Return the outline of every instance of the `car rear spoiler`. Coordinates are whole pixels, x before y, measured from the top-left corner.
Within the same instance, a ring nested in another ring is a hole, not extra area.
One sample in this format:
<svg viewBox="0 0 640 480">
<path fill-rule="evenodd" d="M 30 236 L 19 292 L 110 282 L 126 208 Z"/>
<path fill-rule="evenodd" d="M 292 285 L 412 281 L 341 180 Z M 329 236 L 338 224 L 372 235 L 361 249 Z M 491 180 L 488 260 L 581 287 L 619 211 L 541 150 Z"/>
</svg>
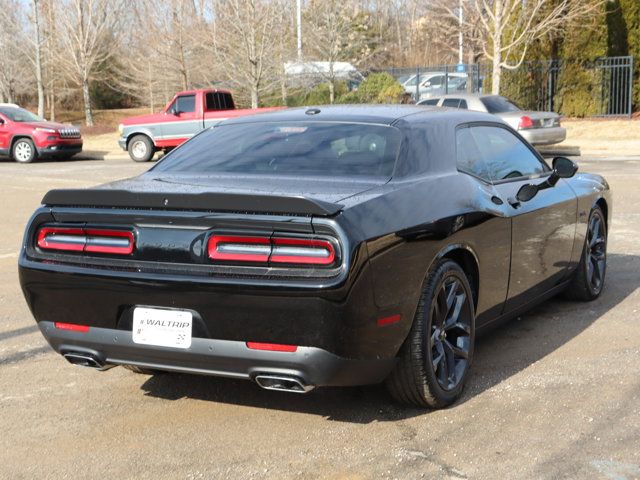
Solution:
<svg viewBox="0 0 640 480">
<path fill-rule="evenodd" d="M 119 208 L 190 210 L 238 212 L 332 216 L 342 210 L 343 205 L 326 202 L 306 197 L 223 193 L 173 193 L 141 192 L 111 189 L 54 189 L 45 194 L 42 203 L 48 206 Z"/>
</svg>

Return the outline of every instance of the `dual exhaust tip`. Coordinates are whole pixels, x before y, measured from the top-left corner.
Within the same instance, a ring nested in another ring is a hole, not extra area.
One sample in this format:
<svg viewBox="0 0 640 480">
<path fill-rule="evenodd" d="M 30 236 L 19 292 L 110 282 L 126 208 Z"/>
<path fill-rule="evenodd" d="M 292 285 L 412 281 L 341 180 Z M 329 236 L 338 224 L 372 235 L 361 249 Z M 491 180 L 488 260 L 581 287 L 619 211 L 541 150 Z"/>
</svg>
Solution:
<svg viewBox="0 0 640 480">
<path fill-rule="evenodd" d="M 308 384 L 298 377 L 275 374 L 259 374 L 254 377 L 255 382 L 262 388 L 267 390 L 282 391 L 294 393 L 307 393 L 314 389 L 314 386 Z M 67 352 L 63 354 L 64 358 L 72 364 L 102 370 L 108 369 L 111 365 L 106 365 L 102 360 L 93 354 L 82 352 Z"/>
</svg>

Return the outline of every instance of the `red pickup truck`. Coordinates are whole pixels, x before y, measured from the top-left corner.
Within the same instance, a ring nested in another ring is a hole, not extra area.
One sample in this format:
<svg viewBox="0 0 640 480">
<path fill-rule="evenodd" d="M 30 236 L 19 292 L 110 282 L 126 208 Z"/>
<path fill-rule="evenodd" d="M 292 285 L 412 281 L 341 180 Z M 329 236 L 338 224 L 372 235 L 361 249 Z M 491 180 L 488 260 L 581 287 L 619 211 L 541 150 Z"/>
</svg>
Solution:
<svg viewBox="0 0 640 480">
<path fill-rule="evenodd" d="M 229 118 L 280 109 L 281 107 L 250 109 L 236 109 L 234 101 L 230 92 L 223 90 L 191 90 L 177 93 L 161 113 L 140 116 L 124 119 L 119 126 L 120 137 L 118 141 L 120 147 L 129 152 L 131 159 L 137 162 L 149 161 L 157 150 L 168 151 L 184 142 L 202 130 Z"/>
</svg>

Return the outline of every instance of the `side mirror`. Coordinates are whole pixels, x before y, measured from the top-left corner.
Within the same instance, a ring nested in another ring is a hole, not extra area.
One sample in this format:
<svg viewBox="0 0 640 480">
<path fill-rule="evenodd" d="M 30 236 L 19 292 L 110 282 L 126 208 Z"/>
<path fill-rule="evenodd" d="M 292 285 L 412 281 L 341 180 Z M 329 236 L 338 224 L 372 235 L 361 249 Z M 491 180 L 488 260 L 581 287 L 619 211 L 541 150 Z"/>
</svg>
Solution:
<svg viewBox="0 0 640 480">
<path fill-rule="evenodd" d="M 552 162 L 553 168 L 553 173 L 559 178 L 569 178 L 573 177 L 578 170 L 578 165 L 571 160 L 565 157 L 555 157 Z"/>
<path fill-rule="evenodd" d="M 176 116 L 179 115 L 180 112 L 177 110 L 175 106 L 171 106 L 167 112 L 168 114 Z"/>
<path fill-rule="evenodd" d="M 531 184 L 524 184 L 518 191 L 516 195 L 516 199 L 520 202 L 525 202 L 529 201 L 534 198 L 537 194 L 539 190 L 539 186 Z"/>
</svg>

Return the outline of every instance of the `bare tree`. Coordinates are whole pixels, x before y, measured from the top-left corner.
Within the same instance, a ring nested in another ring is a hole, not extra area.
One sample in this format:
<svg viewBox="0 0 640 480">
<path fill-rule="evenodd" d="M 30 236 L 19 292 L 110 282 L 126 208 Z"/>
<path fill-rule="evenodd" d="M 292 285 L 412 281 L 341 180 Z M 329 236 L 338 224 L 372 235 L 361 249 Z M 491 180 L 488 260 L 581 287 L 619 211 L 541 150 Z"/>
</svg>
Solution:
<svg viewBox="0 0 640 480">
<path fill-rule="evenodd" d="M 38 116 L 44 117 L 45 103 L 45 95 L 43 75 L 43 57 L 42 53 L 43 45 L 43 38 L 41 24 L 40 0 L 32 0 L 31 7 L 32 7 L 31 18 L 33 30 L 31 41 L 34 47 L 34 54 L 33 61 L 35 69 L 35 73 L 38 99 Z"/>
<path fill-rule="evenodd" d="M 271 51 L 281 33 L 277 24 L 282 17 L 279 12 L 284 6 L 279 0 L 219 0 L 214 3 L 214 19 L 211 28 L 213 51 L 229 82 L 243 90 L 249 89 L 251 108 L 259 107 L 261 93 L 273 87 L 278 77 L 277 72 L 278 58 L 274 58 Z"/>
<path fill-rule="evenodd" d="M 17 0 L 0 0 L 0 101 L 14 102 L 19 94 L 26 93 L 32 86 L 32 80 L 31 71 L 28 64 L 24 62 L 23 45 L 27 42 L 21 21 L 24 6 Z"/>
<path fill-rule="evenodd" d="M 352 7 L 342 0 L 313 0 L 309 5 L 305 13 L 307 37 L 307 48 L 308 56 L 318 61 L 327 63 L 328 68 L 317 68 L 317 75 L 329 84 L 330 104 L 335 101 L 335 87 L 339 72 L 336 69 L 336 62 L 352 60 L 351 54 L 362 47 L 362 38 L 354 31 L 353 22 L 356 13 Z"/>
<path fill-rule="evenodd" d="M 59 10 L 58 21 L 59 19 L 61 41 L 63 48 L 59 55 L 58 60 L 70 76 L 82 88 L 85 116 L 85 121 L 88 126 L 93 126 L 93 118 L 91 102 L 90 84 L 98 75 L 98 69 L 117 52 L 117 35 L 116 29 L 119 23 L 123 5 L 123 0 L 65 0 L 63 7 Z"/>
<path fill-rule="evenodd" d="M 496 94 L 500 93 L 500 82 L 503 69 L 517 69 L 525 59 L 529 48 L 534 41 L 551 32 L 560 30 L 570 22 L 589 16 L 602 4 L 604 0 L 487 0 L 467 0 L 471 11 L 476 15 L 481 30 L 479 35 L 484 39 L 482 46 L 485 56 L 492 61 L 493 68 L 492 79 L 492 92 Z"/>
</svg>

